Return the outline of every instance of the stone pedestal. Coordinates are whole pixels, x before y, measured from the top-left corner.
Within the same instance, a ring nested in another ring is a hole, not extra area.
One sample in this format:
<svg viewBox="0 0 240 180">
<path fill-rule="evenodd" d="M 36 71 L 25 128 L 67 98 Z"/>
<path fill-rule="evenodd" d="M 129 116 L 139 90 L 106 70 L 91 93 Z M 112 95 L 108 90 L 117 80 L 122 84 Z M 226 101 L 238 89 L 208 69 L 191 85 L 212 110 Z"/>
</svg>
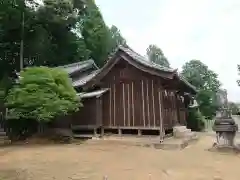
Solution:
<svg viewBox="0 0 240 180">
<path fill-rule="evenodd" d="M 221 146 L 234 146 L 234 140 L 236 133 L 232 132 L 216 132 L 216 145 Z"/>
<path fill-rule="evenodd" d="M 178 138 L 189 139 L 196 138 L 197 134 L 196 136 L 196 133 L 191 131 L 191 129 L 187 129 L 186 126 L 174 126 L 173 129 L 173 137 Z"/>
<path fill-rule="evenodd" d="M 223 151 L 230 150 L 235 150 L 239 151 L 239 147 L 235 146 L 234 140 L 236 135 L 236 133 L 238 130 L 238 126 L 235 122 L 231 116 L 231 113 L 227 108 L 223 107 L 217 113 L 216 119 L 213 126 L 213 129 L 216 133 L 216 141 L 213 145 L 213 149 L 220 151 L 225 150 Z"/>
</svg>

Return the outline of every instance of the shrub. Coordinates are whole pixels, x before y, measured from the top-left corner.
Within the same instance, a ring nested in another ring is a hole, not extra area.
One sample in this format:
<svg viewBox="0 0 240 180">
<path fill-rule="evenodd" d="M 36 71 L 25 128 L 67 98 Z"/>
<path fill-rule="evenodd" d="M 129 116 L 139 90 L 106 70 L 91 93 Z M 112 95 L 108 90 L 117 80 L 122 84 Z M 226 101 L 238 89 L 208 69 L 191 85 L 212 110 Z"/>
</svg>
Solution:
<svg viewBox="0 0 240 180">
<path fill-rule="evenodd" d="M 76 92 L 73 87 L 67 73 L 61 69 L 44 67 L 32 67 L 26 69 L 20 73 L 19 83 L 14 86 L 9 92 L 6 99 L 6 105 L 8 108 L 8 113 L 7 115 L 8 119 L 14 119 L 20 121 L 24 121 L 28 120 L 40 122 L 40 123 L 49 122 L 58 116 L 66 115 L 69 113 L 77 111 L 81 104 L 78 97 Z"/>
<path fill-rule="evenodd" d="M 192 130 L 195 131 L 200 131 L 204 130 L 205 126 L 205 124 L 204 117 L 200 111 L 197 110 L 199 109 L 194 108 L 190 108 L 189 110 L 189 114 L 187 120 L 187 127 Z"/>
</svg>

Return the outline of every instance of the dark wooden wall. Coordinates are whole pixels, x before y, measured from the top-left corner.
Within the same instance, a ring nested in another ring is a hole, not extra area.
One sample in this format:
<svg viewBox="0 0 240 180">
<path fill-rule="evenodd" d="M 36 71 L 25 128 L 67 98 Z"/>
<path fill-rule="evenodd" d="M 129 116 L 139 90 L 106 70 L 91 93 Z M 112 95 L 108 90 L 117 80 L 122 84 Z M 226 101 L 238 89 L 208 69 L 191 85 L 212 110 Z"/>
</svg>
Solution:
<svg viewBox="0 0 240 180">
<path fill-rule="evenodd" d="M 72 126 L 79 126 L 93 128 L 101 126 L 102 124 L 101 119 L 102 121 L 101 113 L 99 112 L 101 109 L 100 104 L 99 104 L 101 99 L 94 97 L 90 98 L 82 99 L 82 102 L 84 106 L 80 108 L 80 110 L 72 115 Z"/>
<path fill-rule="evenodd" d="M 164 88 L 161 77 L 154 76 L 139 70 L 126 62 L 127 61 L 121 61 L 116 65 L 115 65 L 105 77 L 101 80 L 101 87 L 106 87 L 111 89 L 103 97 L 103 127 L 116 128 L 116 127 L 134 129 L 134 128 L 151 129 L 170 129 L 173 127 L 174 123 L 178 121 L 180 123 L 186 120 L 179 117 L 184 118 L 182 110 L 180 113 L 180 107 L 184 105 L 179 99 L 175 89 Z"/>
</svg>

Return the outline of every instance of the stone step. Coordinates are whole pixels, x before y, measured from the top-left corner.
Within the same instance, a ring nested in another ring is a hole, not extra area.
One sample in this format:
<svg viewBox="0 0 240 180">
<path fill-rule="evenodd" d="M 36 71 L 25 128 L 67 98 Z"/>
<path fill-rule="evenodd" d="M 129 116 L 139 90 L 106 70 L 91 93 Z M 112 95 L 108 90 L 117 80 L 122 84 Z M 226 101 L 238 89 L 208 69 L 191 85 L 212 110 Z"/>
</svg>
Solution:
<svg viewBox="0 0 240 180">
<path fill-rule="evenodd" d="M 191 133 L 191 130 L 189 129 L 180 129 L 182 130 L 177 130 L 173 132 L 173 136 L 177 138 L 182 138 L 186 136 L 187 136 L 187 134 Z"/>
<path fill-rule="evenodd" d="M 2 146 L 7 145 L 11 143 L 11 139 L 10 141 L 9 138 L 6 133 L 7 132 L 4 132 L 1 128 L 0 133 L 0 146 Z"/>
<path fill-rule="evenodd" d="M 0 131 L 0 136 L 6 136 L 6 132 L 2 131 Z"/>
<path fill-rule="evenodd" d="M 6 136 L 0 136 L 0 141 L 4 140 L 9 139 L 8 136 L 4 135 Z"/>
<path fill-rule="evenodd" d="M 3 140 L 0 139 L 0 146 L 9 145 L 11 143 L 11 139 L 10 141 L 8 138 Z"/>
<path fill-rule="evenodd" d="M 187 127 L 185 126 L 174 126 L 173 129 L 173 131 L 179 131 L 187 129 Z"/>
<path fill-rule="evenodd" d="M 7 134 L 1 126 L 0 128 L 0 145 L 6 145 L 10 143 L 12 141 L 10 141 L 8 136 L 7 135 Z"/>
</svg>

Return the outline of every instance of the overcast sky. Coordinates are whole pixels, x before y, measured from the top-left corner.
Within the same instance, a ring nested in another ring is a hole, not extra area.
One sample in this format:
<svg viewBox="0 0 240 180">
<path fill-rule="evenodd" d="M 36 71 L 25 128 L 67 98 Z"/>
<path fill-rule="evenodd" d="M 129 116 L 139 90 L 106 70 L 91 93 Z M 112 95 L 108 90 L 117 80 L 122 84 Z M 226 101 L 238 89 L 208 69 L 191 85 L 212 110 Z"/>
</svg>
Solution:
<svg viewBox="0 0 240 180">
<path fill-rule="evenodd" d="M 103 15 L 105 21 L 109 26 L 113 24 L 117 26 L 131 47 L 140 54 L 145 55 L 145 51 L 149 44 L 156 44 L 161 48 L 168 59 L 172 67 L 181 69 L 182 65 L 186 62 L 192 59 L 198 59 L 207 64 L 209 68 L 219 74 L 219 79 L 223 84 L 223 88 L 227 88 L 229 100 L 236 101 L 240 101 L 240 87 L 237 86 L 236 81 L 238 77 L 237 68 L 237 64 L 240 63 L 240 0 L 150 0 L 146 1 L 136 0 L 123 0 L 119 1 L 111 0 L 95 0 Z"/>
</svg>

